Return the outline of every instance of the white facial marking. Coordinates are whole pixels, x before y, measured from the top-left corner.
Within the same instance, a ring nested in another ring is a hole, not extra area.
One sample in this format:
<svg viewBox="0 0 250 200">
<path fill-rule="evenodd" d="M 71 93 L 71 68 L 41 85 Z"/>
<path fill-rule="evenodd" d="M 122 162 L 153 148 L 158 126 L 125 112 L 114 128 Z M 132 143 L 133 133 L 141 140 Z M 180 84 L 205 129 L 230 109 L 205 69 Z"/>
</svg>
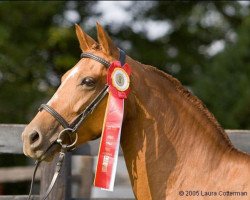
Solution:
<svg viewBox="0 0 250 200">
<path fill-rule="evenodd" d="M 51 106 L 52 102 L 56 101 L 58 98 L 57 91 L 52 97 L 47 104 Z"/>
<path fill-rule="evenodd" d="M 51 106 L 51 104 L 59 98 L 58 94 L 60 90 L 70 78 L 73 78 L 79 71 L 79 67 L 75 67 L 69 74 L 61 84 L 57 91 L 52 97 L 47 104 Z"/>
<path fill-rule="evenodd" d="M 71 78 L 73 78 L 79 71 L 79 67 L 75 67 L 68 75 L 65 79 L 61 84 L 58 90 L 62 87 L 64 86 L 64 85 L 67 81 L 68 80 Z"/>
<path fill-rule="evenodd" d="M 66 79 L 72 78 L 73 77 L 78 73 L 79 69 L 79 67 L 75 67 L 70 73 Z"/>
</svg>

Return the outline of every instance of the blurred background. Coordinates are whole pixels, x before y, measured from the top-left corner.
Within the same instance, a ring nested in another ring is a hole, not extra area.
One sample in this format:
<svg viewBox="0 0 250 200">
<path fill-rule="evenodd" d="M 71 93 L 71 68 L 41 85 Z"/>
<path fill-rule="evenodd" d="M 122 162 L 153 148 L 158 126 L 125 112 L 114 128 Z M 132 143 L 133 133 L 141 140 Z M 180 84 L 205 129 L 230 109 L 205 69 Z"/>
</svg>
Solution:
<svg viewBox="0 0 250 200">
<path fill-rule="evenodd" d="M 19 1 L 13 2 L 0 2 L 0 123 L 28 123 L 37 111 L 38 105 L 50 98 L 60 83 L 60 77 L 78 61 L 81 54 L 74 30 L 74 24 L 78 23 L 91 37 L 96 38 L 95 22 L 97 21 L 102 24 L 118 46 L 125 50 L 128 55 L 142 63 L 152 65 L 172 75 L 178 79 L 190 90 L 204 102 L 208 108 L 216 117 L 221 125 L 227 129 L 250 129 L 250 1 L 222 1 L 218 2 L 194 1 L 186 2 L 142 1 L 135 2 L 129 1 L 75 1 L 23 2 Z M 25 165 L 27 161 L 24 156 L 0 155 L 0 166 Z M 11 187 L 7 184 L 0 185 L 0 193 L 27 193 L 27 184 Z"/>
</svg>

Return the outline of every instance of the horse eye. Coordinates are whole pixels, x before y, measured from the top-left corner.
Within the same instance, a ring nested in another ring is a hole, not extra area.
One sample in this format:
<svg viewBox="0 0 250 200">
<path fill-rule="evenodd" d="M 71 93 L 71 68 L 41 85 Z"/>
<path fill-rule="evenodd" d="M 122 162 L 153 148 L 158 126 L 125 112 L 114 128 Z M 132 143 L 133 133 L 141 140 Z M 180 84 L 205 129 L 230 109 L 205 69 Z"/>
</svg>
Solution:
<svg viewBox="0 0 250 200">
<path fill-rule="evenodd" d="M 90 77 L 86 77 L 82 79 L 81 84 L 81 85 L 85 85 L 89 87 L 93 87 L 95 85 L 95 81 L 94 78 Z"/>
</svg>

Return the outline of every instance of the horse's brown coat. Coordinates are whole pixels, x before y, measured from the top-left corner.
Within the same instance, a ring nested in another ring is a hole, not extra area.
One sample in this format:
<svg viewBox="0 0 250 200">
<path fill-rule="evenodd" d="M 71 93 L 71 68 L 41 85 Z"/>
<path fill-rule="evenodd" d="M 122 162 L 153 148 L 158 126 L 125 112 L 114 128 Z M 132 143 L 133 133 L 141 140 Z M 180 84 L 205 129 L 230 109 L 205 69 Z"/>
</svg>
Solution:
<svg viewBox="0 0 250 200">
<path fill-rule="evenodd" d="M 250 156 L 235 149 L 225 133 L 213 116 L 201 102 L 189 92 L 174 78 L 150 66 L 144 65 L 127 56 L 126 62 L 132 67 L 131 93 L 126 103 L 121 143 L 133 190 L 136 198 L 141 200 L 182 199 L 250 199 Z M 106 81 L 106 69 L 98 63 L 89 59 L 82 59 L 76 66 L 64 75 L 61 86 L 56 93 L 57 98 L 51 101 L 51 105 L 70 122 L 98 93 Z M 23 132 L 24 148 L 25 154 L 35 158 L 39 157 L 56 135 L 61 128 L 57 122 L 47 112 L 40 112 L 32 121 Z M 99 45 L 92 38 L 82 31 L 80 27 L 76 25 L 76 32 L 82 51 L 89 51 L 109 61 L 118 59 L 118 51 L 110 38 L 99 24 L 97 25 Z M 79 145 L 100 134 L 102 126 L 107 98 L 106 98 L 82 126 L 79 131 Z M 95 88 L 77 87 L 79 82 L 83 76 L 93 76 L 97 81 Z M 219 191 L 246 192 L 248 196 L 242 197 L 219 196 Z M 199 191 L 199 197 L 190 196 L 180 197 L 179 191 Z M 30 133 L 35 130 L 39 133 L 40 139 L 32 143 L 30 139 Z M 216 197 L 201 196 L 201 192 L 218 192 Z M 69 79 L 69 74 L 75 69 L 75 73 Z"/>
</svg>

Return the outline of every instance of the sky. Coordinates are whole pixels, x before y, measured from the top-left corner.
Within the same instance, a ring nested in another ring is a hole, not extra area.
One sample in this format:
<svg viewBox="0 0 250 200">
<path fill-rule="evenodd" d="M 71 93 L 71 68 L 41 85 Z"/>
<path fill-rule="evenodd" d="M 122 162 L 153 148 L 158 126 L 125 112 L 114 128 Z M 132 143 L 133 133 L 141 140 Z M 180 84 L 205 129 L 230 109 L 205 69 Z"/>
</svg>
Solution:
<svg viewBox="0 0 250 200">
<path fill-rule="evenodd" d="M 120 26 L 131 24 L 130 25 L 132 29 L 135 33 L 143 32 L 146 33 L 147 37 L 152 40 L 154 40 L 160 37 L 165 35 L 167 32 L 171 30 L 171 24 L 166 20 L 141 20 L 133 21 L 133 9 L 131 9 L 134 3 L 133 1 L 98 1 L 91 12 L 96 13 L 101 13 L 101 17 L 91 17 L 87 20 L 85 29 L 87 30 L 89 25 L 89 27 L 95 26 L 97 21 L 103 25 L 112 24 L 113 26 L 111 27 L 114 32 L 119 29 Z M 65 17 L 70 21 L 75 23 L 75 22 L 79 21 L 80 16 L 76 11 L 72 9 L 65 12 Z M 154 5 L 154 1 L 148 1 L 147 4 L 143 4 L 142 9 L 148 9 Z"/>
</svg>

